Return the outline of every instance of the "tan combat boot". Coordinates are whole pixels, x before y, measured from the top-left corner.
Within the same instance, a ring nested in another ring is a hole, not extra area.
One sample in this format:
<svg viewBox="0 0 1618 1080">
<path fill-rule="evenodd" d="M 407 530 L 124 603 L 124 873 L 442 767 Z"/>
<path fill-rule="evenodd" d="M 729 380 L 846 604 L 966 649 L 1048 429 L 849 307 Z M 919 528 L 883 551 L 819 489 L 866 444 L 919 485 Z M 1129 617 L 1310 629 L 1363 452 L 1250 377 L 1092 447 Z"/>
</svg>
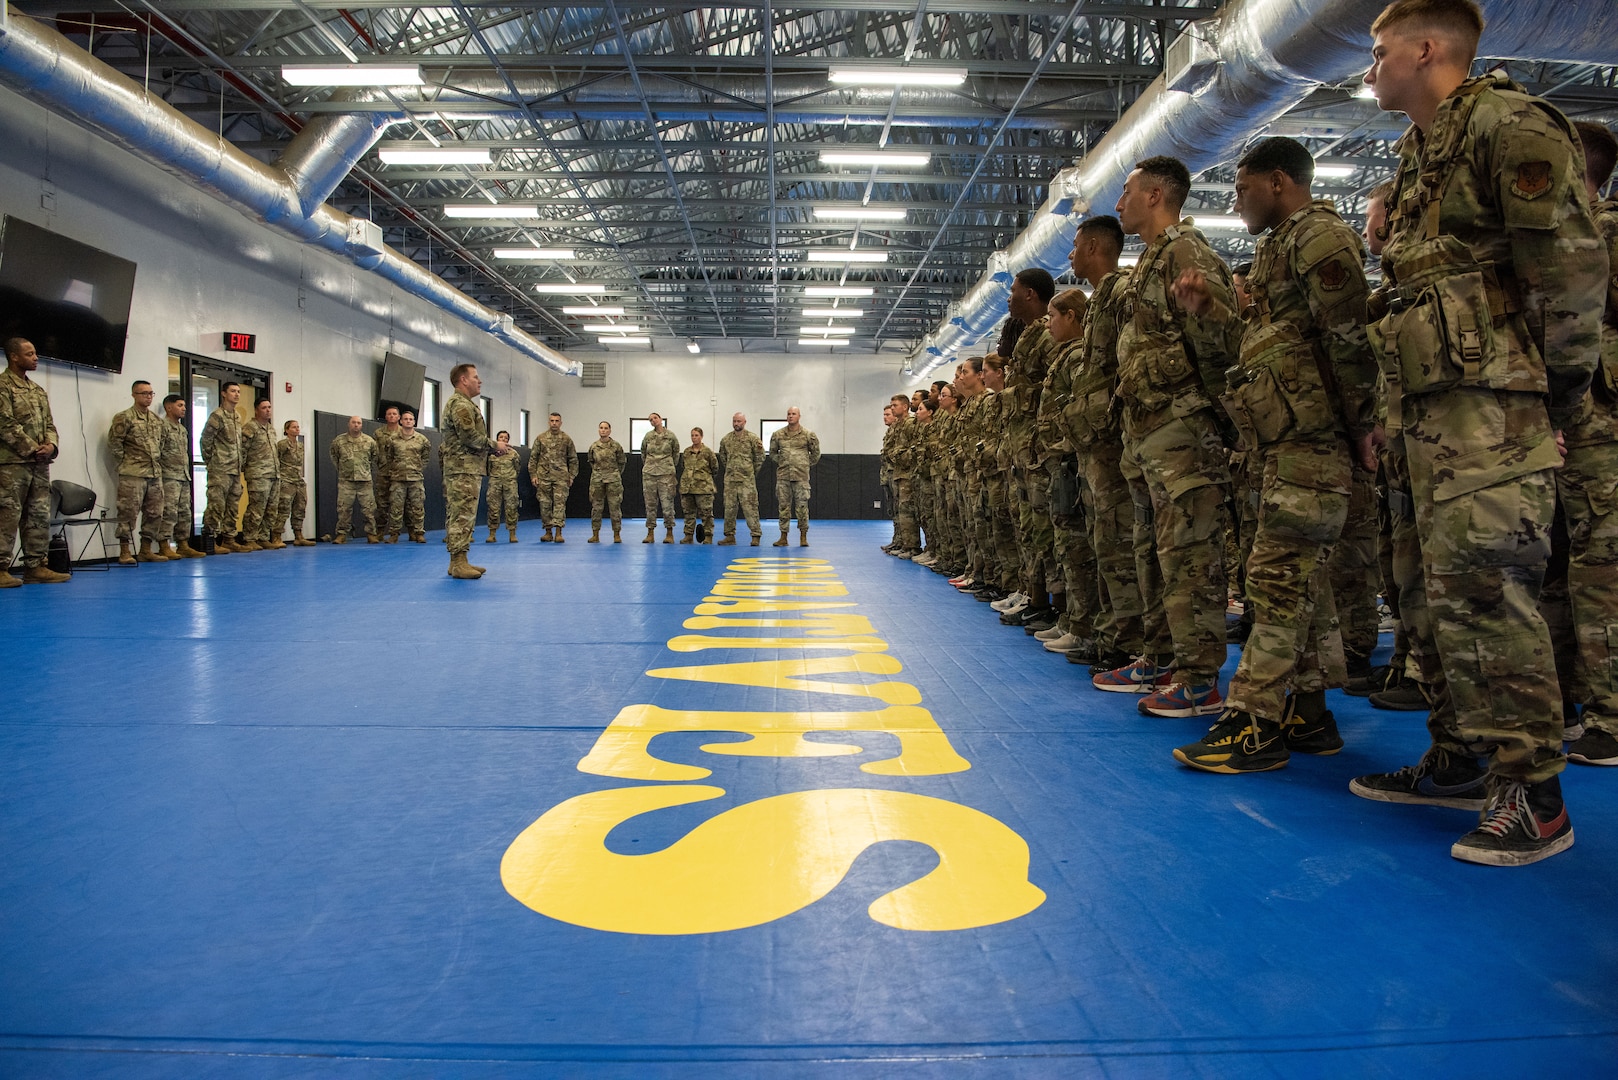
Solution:
<svg viewBox="0 0 1618 1080">
<path fill-rule="evenodd" d="M 688 545 L 693 543 L 693 534 L 694 526 L 688 526 L 687 529 L 679 543 L 682 545 Z"/>
<path fill-rule="evenodd" d="M 488 543 L 495 543 L 497 538 L 496 535 L 496 528 L 491 527 L 487 538 L 485 542 Z"/>
<path fill-rule="evenodd" d="M 799 532 L 799 547 L 805 547 L 810 546 L 807 539 L 808 527 L 805 525 L 800 525 Z"/>
<path fill-rule="evenodd" d="M 621 526 L 617 524 L 612 525 L 613 543 L 616 544 L 622 544 L 621 531 Z"/>
<path fill-rule="evenodd" d="M 787 527 L 782 527 L 780 533 L 780 538 L 771 545 L 774 547 L 784 547 L 788 546 L 787 531 Z"/>
<path fill-rule="evenodd" d="M 165 558 L 171 561 L 179 560 L 183 557 L 174 546 L 173 541 L 161 541 L 157 543 L 156 548 L 157 552 Z"/>
<path fill-rule="evenodd" d="M 336 545 L 342 545 L 347 543 L 347 535 L 339 533 L 334 538 L 332 542 Z"/>
<path fill-rule="evenodd" d="M 554 535 L 554 542 L 559 544 L 565 542 L 563 535 L 563 528 L 565 527 L 560 525 L 555 528 Z"/>
<path fill-rule="evenodd" d="M 367 544 L 377 544 L 381 542 L 378 534 L 372 533 L 367 535 Z"/>
<path fill-rule="evenodd" d="M 518 543 L 517 530 L 514 524 L 508 527 L 508 543 Z"/>
<path fill-rule="evenodd" d="M 122 565 L 135 565 L 137 560 L 132 550 L 129 540 L 119 540 L 119 552 L 118 562 Z"/>
<path fill-rule="evenodd" d="M 545 543 L 553 542 L 553 527 L 546 525 L 544 529 L 540 542 Z"/>
<path fill-rule="evenodd" d="M 476 580 L 482 576 L 483 571 L 473 567 L 469 564 L 466 554 L 464 552 L 451 554 L 448 576 L 456 579 L 467 580 Z"/>
<path fill-rule="evenodd" d="M 414 543 L 423 544 L 427 543 L 423 532 L 417 532 L 412 534 L 411 538 Z"/>
<path fill-rule="evenodd" d="M 666 524 L 666 532 L 662 543 L 669 544 L 674 543 L 674 528 L 672 523 Z"/>
<path fill-rule="evenodd" d="M 717 542 L 717 546 L 736 546 L 736 540 L 733 533 L 726 533 L 724 537 Z"/>
<path fill-rule="evenodd" d="M 288 545 L 278 536 L 273 536 L 264 547 L 267 550 L 282 550 Z"/>
<path fill-rule="evenodd" d="M 655 542 L 655 533 L 656 525 L 648 525 L 647 534 L 643 542 L 645 544 L 651 544 Z"/>
<path fill-rule="evenodd" d="M 295 530 L 293 534 L 292 546 L 296 547 L 303 546 L 316 546 L 314 541 L 305 538 L 300 530 Z"/>
<path fill-rule="evenodd" d="M 750 546 L 755 547 L 760 546 L 762 534 L 753 534 L 750 541 Z"/>
<path fill-rule="evenodd" d="M 262 550 L 262 546 L 254 541 L 245 539 L 241 542 L 234 544 L 235 550 L 239 552 L 253 552 Z"/>
<path fill-rule="evenodd" d="M 202 558 L 206 557 L 206 553 L 191 547 L 187 538 L 177 542 L 176 550 L 180 557 L 185 558 Z"/>
<path fill-rule="evenodd" d="M 595 523 L 592 527 L 591 535 L 586 542 L 590 544 L 599 544 L 601 527 L 600 523 Z"/>
<path fill-rule="evenodd" d="M 12 575 L 8 569 L 0 569 L 0 589 L 21 587 L 24 583 L 22 580 Z"/>
<path fill-rule="evenodd" d="M 42 583 L 64 583 L 70 580 L 70 574 L 58 573 L 43 565 L 26 568 L 22 581 L 27 584 Z"/>
</svg>

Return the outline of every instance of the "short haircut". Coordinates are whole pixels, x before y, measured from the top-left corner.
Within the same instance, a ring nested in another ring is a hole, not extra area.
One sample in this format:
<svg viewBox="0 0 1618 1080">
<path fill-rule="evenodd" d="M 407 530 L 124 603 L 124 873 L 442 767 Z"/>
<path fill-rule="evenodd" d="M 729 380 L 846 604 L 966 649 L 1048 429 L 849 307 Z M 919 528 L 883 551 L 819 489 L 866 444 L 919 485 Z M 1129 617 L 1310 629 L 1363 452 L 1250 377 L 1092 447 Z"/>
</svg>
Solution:
<svg viewBox="0 0 1618 1080">
<path fill-rule="evenodd" d="M 1189 194 L 1191 178 L 1187 166 L 1178 159 L 1167 156 L 1153 156 L 1138 162 L 1135 167 L 1158 185 L 1163 191 L 1166 203 L 1177 212 L 1184 204 Z"/>
<path fill-rule="evenodd" d="M 8 357 L 20 355 L 24 345 L 30 344 L 29 340 L 22 337 L 13 337 L 6 340 L 4 346 L 5 352 Z"/>
<path fill-rule="evenodd" d="M 476 365 L 469 363 L 456 364 L 451 370 L 450 375 L 450 380 L 452 387 L 457 385 L 468 371 L 475 370 Z"/>
<path fill-rule="evenodd" d="M 170 394 L 165 396 L 162 403 L 165 407 L 170 404 L 176 402 L 181 402 L 186 401 L 184 397 L 178 394 Z"/>
<path fill-rule="evenodd" d="M 384 417 L 389 410 L 397 413 L 401 411 L 398 406 L 389 404 L 383 409 Z"/>
<path fill-rule="evenodd" d="M 1080 289 L 1068 289 L 1053 298 L 1051 302 L 1051 307 L 1067 315 L 1074 316 L 1082 316 L 1088 301 Z"/>
<path fill-rule="evenodd" d="M 137 379 L 132 382 L 131 387 L 132 392 L 137 390 L 143 386 L 149 387 L 153 384 L 146 380 Z"/>
<path fill-rule="evenodd" d="M 222 394 L 233 387 L 239 387 L 239 383 L 232 381 L 226 381 L 221 383 L 220 388 L 220 393 Z"/>
<path fill-rule="evenodd" d="M 1268 174 L 1278 170 L 1295 182 L 1307 188 L 1314 180 L 1315 166 L 1313 155 L 1302 143 L 1288 137 L 1272 136 L 1261 140 L 1249 148 L 1238 160 L 1237 167 L 1245 170 L 1250 174 Z"/>
<path fill-rule="evenodd" d="M 1252 261 L 1247 261 L 1238 264 L 1232 268 L 1232 273 L 1233 277 L 1249 277 L 1252 271 L 1253 265 Z"/>
<path fill-rule="evenodd" d="M 904 393 L 896 393 L 890 396 L 890 403 L 903 403 L 907 409 L 911 400 L 911 396 Z"/>
<path fill-rule="evenodd" d="M 1584 151 L 1586 178 L 1599 190 L 1610 178 L 1618 161 L 1618 140 L 1608 128 L 1600 124 L 1587 121 L 1579 121 L 1574 124 Z"/>
<path fill-rule="evenodd" d="M 289 431 L 292 425 L 298 422 L 294 419 L 289 419 L 283 423 L 283 434 L 287 434 Z M 170 395 L 172 399 L 178 400 L 177 396 Z M 167 404 L 168 399 L 166 399 L 164 404 Z"/>
<path fill-rule="evenodd" d="M 1035 267 L 1022 270 L 1017 273 L 1014 280 L 1025 287 L 1030 289 L 1040 298 L 1041 302 L 1048 304 L 1055 294 L 1055 283 L 1050 273 L 1042 268 Z"/>
<path fill-rule="evenodd" d="M 499 438 L 504 437 L 509 441 L 510 437 L 509 431 L 505 430 L 499 430 L 496 435 L 497 442 Z"/>
<path fill-rule="evenodd" d="M 1368 201 L 1385 202 L 1394 192 L 1396 188 L 1395 180 L 1389 180 L 1381 183 L 1372 188 L 1367 196 Z"/>
<path fill-rule="evenodd" d="M 562 415 L 558 412 L 553 411 L 548 414 L 548 418 L 552 417 L 560 419 Z"/>
<path fill-rule="evenodd" d="M 400 410 L 401 420 L 406 416 L 410 416 L 413 420 L 417 418 L 416 411 L 407 407 Z"/>
<path fill-rule="evenodd" d="M 1468 61 L 1474 58 L 1485 24 L 1481 10 L 1474 0 L 1394 0 L 1373 22 L 1370 29 L 1372 37 L 1398 26 L 1407 34 L 1414 32 L 1434 32 L 1452 37 L 1462 48 Z"/>
<path fill-rule="evenodd" d="M 931 385 L 934 392 L 936 392 L 949 385 L 949 383 L 945 380 L 935 380 Z"/>
<path fill-rule="evenodd" d="M 1121 254 L 1126 240 L 1126 236 L 1118 219 L 1111 215 L 1101 215 L 1085 219 L 1078 227 L 1079 234 L 1104 240 L 1114 256 Z"/>
</svg>

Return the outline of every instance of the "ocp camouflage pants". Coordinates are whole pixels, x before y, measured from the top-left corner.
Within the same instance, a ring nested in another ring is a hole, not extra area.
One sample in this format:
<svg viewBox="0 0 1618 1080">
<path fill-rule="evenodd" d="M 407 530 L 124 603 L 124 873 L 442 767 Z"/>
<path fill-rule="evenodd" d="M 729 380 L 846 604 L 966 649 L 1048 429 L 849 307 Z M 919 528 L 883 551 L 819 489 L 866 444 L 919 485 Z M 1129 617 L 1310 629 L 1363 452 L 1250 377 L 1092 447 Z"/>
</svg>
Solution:
<svg viewBox="0 0 1618 1080">
<path fill-rule="evenodd" d="M 1173 646 L 1164 609 L 1162 570 L 1157 556 L 1156 515 L 1150 488 L 1138 463 L 1125 446 L 1120 456 L 1120 469 L 1128 488 L 1133 518 L 1130 531 L 1132 560 L 1141 597 L 1143 653 L 1161 664 L 1173 659 Z"/>
<path fill-rule="evenodd" d="M 987 561 L 992 581 L 1003 591 L 1009 593 L 1017 590 L 1020 571 L 1020 553 L 1014 528 L 1015 517 L 1011 502 L 1011 472 L 994 471 L 985 478 L 985 492 L 988 503 L 988 515 L 991 532 Z"/>
<path fill-rule="evenodd" d="M 480 474 L 468 473 L 447 475 L 443 479 L 446 508 L 446 548 L 451 555 L 466 553 L 470 549 L 483 478 Z"/>
<path fill-rule="evenodd" d="M 295 536 L 301 536 L 304 528 L 307 508 L 307 483 L 302 481 L 294 483 L 282 481 L 278 489 L 275 535 L 279 536 L 289 525 Z"/>
<path fill-rule="evenodd" d="M 723 498 L 724 521 L 723 534 L 726 539 L 735 539 L 738 515 L 744 516 L 752 538 L 759 538 L 762 534 L 756 482 L 752 477 L 726 477 Z"/>
<path fill-rule="evenodd" d="M 372 486 L 375 500 L 375 519 L 378 530 L 385 530 L 392 516 L 391 501 L 392 477 L 381 472 L 374 472 Z"/>
<path fill-rule="evenodd" d="M 986 480 L 975 471 L 965 482 L 962 509 L 970 567 L 974 580 L 986 585 L 991 579 L 989 552 L 992 547 L 992 525 L 986 507 Z"/>
<path fill-rule="evenodd" d="M 206 530 L 216 537 L 227 538 L 234 536 L 237 531 L 238 509 L 242 493 L 241 475 L 233 471 L 228 472 L 209 467 L 207 471 L 207 495 L 203 523 Z"/>
<path fill-rule="evenodd" d="M 1095 555 L 1084 515 L 1080 513 L 1065 517 L 1062 524 L 1053 524 L 1053 541 L 1056 563 L 1062 575 L 1065 596 L 1055 596 L 1060 613 L 1058 624 L 1063 631 L 1085 639 L 1093 639 L 1101 603 Z"/>
<path fill-rule="evenodd" d="M 412 535 L 425 531 L 425 482 L 421 480 L 410 480 L 396 479 L 390 484 L 389 517 L 386 532 L 395 537 L 402 532 Z"/>
<path fill-rule="evenodd" d="M 711 543 L 713 539 L 713 493 L 690 494 L 682 494 L 682 505 L 684 521 L 684 537 L 689 539 L 693 537 L 700 521 L 704 528 L 705 542 Z"/>
<path fill-rule="evenodd" d="M 676 483 L 674 474 L 643 475 L 643 488 L 648 530 L 655 528 L 660 511 L 665 525 L 672 530 L 676 513 L 675 493 Z"/>
<path fill-rule="evenodd" d="M 1618 444 L 1572 447 L 1556 478 L 1569 532 L 1568 588 L 1577 645 L 1569 694 L 1584 707 L 1583 721 L 1589 728 L 1618 736 L 1618 645 Z"/>
<path fill-rule="evenodd" d="M 28 568 L 45 564 L 49 549 L 50 481 L 48 463 L 19 463 L 0 465 L 0 551 L 8 565 L 20 530 L 23 561 Z"/>
<path fill-rule="evenodd" d="M 936 485 L 931 476 L 918 474 L 913 480 L 915 492 L 916 515 L 918 530 L 918 550 L 935 552 L 939 545 L 939 539 L 936 517 Z"/>
<path fill-rule="evenodd" d="M 944 480 L 942 486 L 943 530 L 945 549 L 942 557 L 946 566 L 956 569 L 964 569 L 970 564 L 966 553 L 967 535 L 962 513 L 962 504 L 965 496 L 964 482 L 953 475 Z"/>
<path fill-rule="evenodd" d="M 1390 569 L 1399 601 L 1399 617 L 1407 645 L 1404 672 L 1430 687 L 1436 682 L 1442 682 L 1442 672 L 1426 597 L 1426 585 L 1421 544 L 1417 532 L 1414 503 L 1402 436 L 1388 440 L 1382 459 L 1389 495 L 1390 537 Z M 1428 712 L 1427 728 L 1434 744 L 1462 757 L 1468 753 L 1455 731 L 1452 707 L 1447 699 Z"/>
<path fill-rule="evenodd" d="M 1080 478 L 1086 501 L 1086 516 L 1102 594 L 1099 609 L 1103 620 L 1093 629 L 1102 646 L 1133 656 L 1143 653 L 1143 604 L 1134 551 L 1135 505 L 1121 466 L 1122 444 L 1114 442 L 1093 444 L 1079 455 Z"/>
<path fill-rule="evenodd" d="M 896 535 L 899 547 L 915 552 L 920 549 L 920 538 L 916 513 L 915 488 L 913 478 L 909 476 L 895 476 L 893 481 Z"/>
<path fill-rule="evenodd" d="M 492 532 L 502 523 L 506 524 L 508 530 L 515 531 L 520 515 L 520 499 L 517 476 L 496 480 L 492 476 L 488 482 L 486 520 L 488 528 Z"/>
<path fill-rule="evenodd" d="M 1064 583 L 1062 571 L 1055 554 L 1055 531 L 1051 516 L 1050 497 L 1050 473 L 1042 466 L 1036 465 L 1016 471 L 1022 494 L 1018 507 L 1022 540 L 1020 551 L 1022 592 L 1040 602 L 1047 595 L 1063 591 Z M 1094 592 L 1092 573 L 1091 590 L 1092 597 Z"/>
<path fill-rule="evenodd" d="M 1346 446 L 1296 447 L 1289 445 L 1267 448 L 1261 457 L 1261 500 L 1253 545 L 1246 564 L 1245 602 L 1255 611 L 1252 629 L 1227 695 L 1227 705 L 1278 723 L 1284 718 L 1287 690 L 1302 694 L 1342 685 L 1346 678 L 1328 565 L 1333 545 L 1340 535 L 1351 498 L 1349 494 L 1302 485 L 1282 476 L 1283 454 L 1316 453 L 1342 455 L 1336 466 L 1343 476 L 1349 468 Z"/>
<path fill-rule="evenodd" d="M 269 543 L 274 509 L 277 497 L 278 478 L 253 478 L 245 481 L 248 500 L 243 520 L 243 534 L 245 539 L 262 543 Z"/>
<path fill-rule="evenodd" d="M 132 541 L 136 534 L 137 517 L 140 521 L 139 535 L 146 541 L 158 542 L 166 537 L 161 528 L 164 510 L 162 480 L 157 477 L 118 476 L 117 509 L 118 521 L 116 533 L 118 539 L 125 542 Z"/>
<path fill-rule="evenodd" d="M 1379 620 L 1376 600 L 1379 584 L 1377 553 L 1378 515 L 1375 475 L 1357 467 L 1353 471 L 1353 489 L 1347 503 L 1347 514 L 1340 539 L 1333 548 L 1328 563 L 1333 596 L 1340 624 L 1345 660 L 1366 663 L 1377 645 Z"/>
<path fill-rule="evenodd" d="M 376 501 L 371 481 L 338 480 L 338 510 L 336 536 L 349 536 L 354 502 L 358 499 L 364 535 L 370 536 L 376 533 Z"/>
<path fill-rule="evenodd" d="M 193 527 L 193 510 L 191 488 L 188 480 L 170 479 L 163 480 L 164 503 L 162 535 L 173 539 L 176 543 L 189 541 Z"/>
<path fill-rule="evenodd" d="M 547 528 L 566 526 L 566 505 L 571 486 L 571 478 L 565 474 L 559 475 L 551 475 L 543 474 L 533 477 L 538 499 L 543 525 Z"/>
<path fill-rule="evenodd" d="M 809 508 L 811 493 L 809 480 L 795 481 L 777 479 L 776 491 L 778 502 L 779 525 L 783 534 L 788 530 L 791 518 L 796 516 L 800 529 L 807 529 L 809 522 Z"/>
<path fill-rule="evenodd" d="M 621 528 L 623 484 L 620 476 L 614 475 L 609 478 L 596 474 L 592 474 L 589 491 L 591 506 L 592 527 L 598 530 L 602 524 L 604 511 L 609 518 L 615 531 Z"/>
</svg>

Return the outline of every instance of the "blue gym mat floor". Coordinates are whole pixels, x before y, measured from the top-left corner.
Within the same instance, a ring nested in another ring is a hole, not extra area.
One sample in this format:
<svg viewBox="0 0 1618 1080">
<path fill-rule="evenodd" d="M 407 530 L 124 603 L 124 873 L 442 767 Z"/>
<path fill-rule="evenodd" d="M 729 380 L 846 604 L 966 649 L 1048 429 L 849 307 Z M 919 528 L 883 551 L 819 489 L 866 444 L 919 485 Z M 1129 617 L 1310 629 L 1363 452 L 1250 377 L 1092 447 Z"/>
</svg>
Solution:
<svg viewBox="0 0 1618 1080">
<path fill-rule="evenodd" d="M 78 573 L 70 584 L 0 593 L 7 652 L 0 750 L 0 1072 L 5 1077 L 1267 1077 L 1609 1077 L 1618 1071 L 1618 771 L 1571 766 L 1563 778 L 1578 841 L 1569 853 L 1521 870 L 1466 866 L 1448 855 L 1473 814 L 1366 802 L 1347 792 L 1351 775 L 1413 763 L 1427 744 L 1421 714 L 1384 713 L 1332 692 L 1347 749 L 1260 776 L 1218 777 L 1178 767 L 1168 753 L 1207 724 L 1139 717 L 1134 696 L 1093 692 L 1085 675 L 925 569 L 881 555 L 887 523 L 817 523 L 808 549 L 730 547 L 643 545 L 633 522 L 622 546 L 585 544 L 586 522 L 572 522 L 565 546 L 538 543 L 538 523 L 523 522 L 520 545 L 475 543 L 482 582 L 448 580 L 442 545 L 320 547 Z"/>
</svg>

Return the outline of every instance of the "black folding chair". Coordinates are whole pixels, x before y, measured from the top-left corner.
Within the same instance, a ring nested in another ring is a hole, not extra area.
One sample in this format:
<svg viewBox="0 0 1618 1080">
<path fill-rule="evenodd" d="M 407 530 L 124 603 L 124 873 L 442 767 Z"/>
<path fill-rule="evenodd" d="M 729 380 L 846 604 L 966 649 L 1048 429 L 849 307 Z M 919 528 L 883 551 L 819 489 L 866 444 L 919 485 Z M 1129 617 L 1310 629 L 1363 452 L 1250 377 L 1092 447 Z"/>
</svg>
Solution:
<svg viewBox="0 0 1618 1080">
<path fill-rule="evenodd" d="M 108 570 L 112 564 L 103 528 L 106 518 L 96 512 L 97 496 L 95 490 L 64 480 L 53 480 L 51 485 L 52 493 L 52 511 L 49 524 L 53 537 L 60 539 L 69 552 L 70 564 L 76 567 L 86 562 L 86 554 L 92 544 L 99 540 L 103 544 L 100 565 L 91 569 Z M 89 528 L 93 530 L 92 535 L 86 537 L 74 555 L 71 537 L 72 528 Z"/>
</svg>

